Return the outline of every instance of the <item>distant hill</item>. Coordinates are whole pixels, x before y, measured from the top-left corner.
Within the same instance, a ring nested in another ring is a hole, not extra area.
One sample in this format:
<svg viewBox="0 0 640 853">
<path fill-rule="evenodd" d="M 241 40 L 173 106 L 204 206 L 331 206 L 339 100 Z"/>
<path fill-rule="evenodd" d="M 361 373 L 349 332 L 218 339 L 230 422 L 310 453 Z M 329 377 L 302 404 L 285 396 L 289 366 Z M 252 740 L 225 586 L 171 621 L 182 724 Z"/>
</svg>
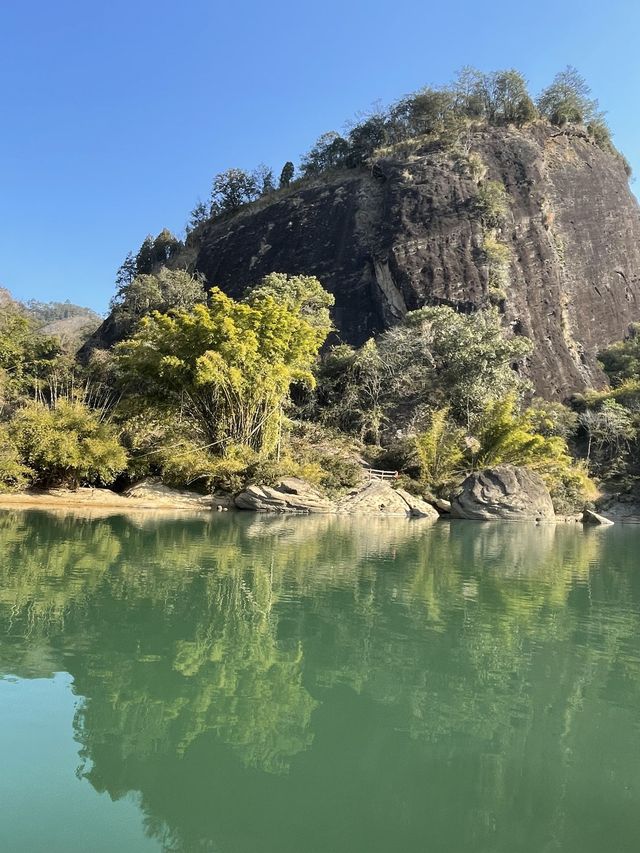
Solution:
<svg viewBox="0 0 640 853">
<path fill-rule="evenodd" d="M 20 302 L 13 297 L 9 290 L 0 287 L 0 309 L 12 306 L 21 310 L 34 321 L 41 333 L 57 337 L 65 348 L 71 351 L 76 351 L 83 343 L 100 325 L 102 318 L 91 309 L 83 306 L 76 305 L 68 301 L 62 302 L 43 302 L 36 300 L 29 300 L 25 302 Z"/>
</svg>

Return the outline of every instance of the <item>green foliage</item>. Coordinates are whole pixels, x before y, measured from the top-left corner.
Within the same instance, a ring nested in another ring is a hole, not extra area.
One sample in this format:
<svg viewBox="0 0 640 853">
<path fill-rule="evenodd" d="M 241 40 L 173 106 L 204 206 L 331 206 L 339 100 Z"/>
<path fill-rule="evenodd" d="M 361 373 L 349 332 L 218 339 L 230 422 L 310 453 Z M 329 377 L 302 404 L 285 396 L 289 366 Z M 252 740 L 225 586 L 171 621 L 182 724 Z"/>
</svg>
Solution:
<svg viewBox="0 0 640 853">
<path fill-rule="evenodd" d="M 598 111 L 598 104 L 596 100 L 590 98 L 591 90 L 586 82 L 576 69 L 570 66 L 556 75 L 551 85 L 542 92 L 538 99 L 537 104 L 540 113 L 554 124 L 561 126 L 567 124 L 588 124 L 596 121 L 604 125 L 601 115 Z"/>
<path fill-rule="evenodd" d="M 301 160 L 301 170 L 304 177 L 309 177 L 334 168 L 338 168 L 345 165 L 347 156 L 349 152 L 349 142 L 334 131 L 323 134 L 309 152 Z"/>
<path fill-rule="evenodd" d="M 154 238 L 150 235 L 144 240 L 135 258 L 135 275 L 149 274 L 155 271 L 157 267 L 165 265 L 181 252 L 183 245 L 166 227 Z M 129 276 L 131 269 L 130 256 L 128 256 L 120 270 L 125 269 L 126 274 L 125 278 Z"/>
<path fill-rule="evenodd" d="M 492 230 L 484 235 L 483 242 L 483 251 L 486 259 L 488 278 L 488 287 L 490 294 L 505 299 L 509 276 L 509 267 L 511 259 L 511 252 L 508 246 L 497 238 L 495 231 Z"/>
<path fill-rule="evenodd" d="M 32 403 L 19 410 L 12 419 L 9 426 L 9 434 L 17 449 L 24 464 L 34 471 L 34 482 L 43 485 L 63 485 L 76 486 L 81 483 L 110 484 L 126 466 L 126 454 L 119 442 L 115 428 L 110 424 L 100 420 L 98 416 L 82 403 L 61 400 L 54 406 Z"/>
<path fill-rule="evenodd" d="M 330 309 L 335 303 L 334 297 L 326 291 L 316 277 L 301 275 L 289 275 L 281 273 L 270 273 L 262 279 L 258 285 L 247 289 L 246 299 L 251 302 L 256 302 L 265 298 L 271 298 L 280 304 L 284 305 L 292 312 L 301 316 L 325 338 L 333 328 L 330 315 Z"/>
<path fill-rule="evenodd" d="M 461 71 L 453 85 L 452 92 L 457 111 L 471 118 L 482 118 L 490 124 L 505 124 L 512 123 L 520 125 L 533 120 L 537 114 L 534 103 L 528 93 L 526 79 L 515 69 L 486 73 L 467 67 Z"/>
<path fill-rule="evenodd" d="M 473 437 L 476 443 L 471 449 L 473 459 L 476 467 L 490 467 L 505 463 L 546 470 L 559 466 L 563 467 L 570 464 L 566 442 L 559 436 L 545 436 L 535 431 L 530 410 L 518 413 L 514 396 L 507 396 L 489 404 L 475 421 L 472 427 Z"/>
<path fill-rule="evenodd" d="M 498 228 L 503 225 L 509 210 L 509 198 L 504 186 L 500 181 L 487 181 L 480 186 L 475 202 L 475 206 L 477 214 L 487 228 Z"/>
<path fill-rule="evenodd" d="M 118 360 L 125 382 L 148 398 L 165 402 L 188 413 L 216 453 L 224 453 L 234 443 L 268 454 L 278 445 L 283 407 L 288 398 L 291 383 L 314 384 L 312 365 L 328 331 L 315 313 L 305 317 L 306 301 L 295 302 L 295 295 L 317 291 L 308 279 L 305 284 L 295 279 L 278 278 L 265 287 L 292 285 L 284 299 L 256 288 L 243 302 L 236 302 L 216 288 L 212 290 L 208 307 L 197 304 L 191 312 L 177 311 L 170 315 L 156 312 L 142 320 L 137 334 L 118 346 Z"/>
<path fill-rule="evenodd" d="M 0 491 L 10 491 L 18 489 L 26 484 L 33 472 L 25 465 L 21 461 L 20 454 L 5 425 L 0 426 Z"/>
<path fill-rule="evenodd" d="M 210 215 L 210 207 L 203 201 L 199 200 L 191 211 L 186 228 L 187 234 L 191 234 L 194 231 L 208 219 Z"/>
<path fill-rule="evenodd" d="M 318 369 L 318 386 L 316 403 L 319 410 L 319 416 L 323 423 L 358 437 L 362 441 L 375 444 L 380 440 L 380 431 L 385 421 L 383 402 L 383 388 L 385 371 L 376 342 L 372 338 L 357 350 L 345 344 L 331 349 L 322 360 Z"/>
<path fill-rule="evenodd" d="M 640 380 L 640 323 L 633 323 L 630 328 L 628 334 L 624 340 L 615 343 L 601 351 L 598 357 L 613 386 L 617 387 L 627 380 Z"/>
<path fill-rule="evenodd" d="M 607 474 L 617 473 L 622 469 L 638 433 L 639 420 L 637 411 L 633 412 L 613 399 L 605 399 L 596 409 L 590 408 L 579 414 L 579 424 L 586 433 L 588 441 L 586 456 L 589 463 L 594 462 L 597 471 L 606 466 Z"/>
<path fill-rule="evenodd" d="M 253 171 L 252 176 L 255 182 L 257 195 L 262 196 L 268 195 L 275 191 L 275 186 L 273 170 L 264 164 L 261 164 Z"/>
<path fill-rule="evenodd" d="M 437 490 L 465 468 L 463 443 L 464 431 L 450 420 L 448 408 L 442 408 L 432 411 L 428 428 L 417 435 L 415 440 L 420 469 L 420 479 L 430 487 Z"/>
<path fill-rule="evenodd" d="M 407 314 L 402 323 L 381 336 L 378 344 L 383 362 L 388 370 L 386 388 L 391 409 L 428 404 L 430 409 L 450 405 L 453 418 L 467 425 L 473 414 L 483 410 L 489 402 L 512 393 L 521 393 L 525 386 L 513 367 L 521 362 L 531 350 L 531 342 L 525 337 L 508 337 L 503 329 L 499 312 L 493 308 L 468 315 L 458 313 L 449 307 L 442 306 L 434 308 L 424 308 Z"/>
<path fill-rule="evenodd" d="M 481 468 L 507 463 L 526 467 L 540 472 L 550 490 L 556 511 L 571 512 L 581 508 L 587 498 L 593 495 L 593 486 L 582 467 L 574 464 L 564 438 L 558 434 L 543 434 L 537 431 L 540 415 L 539 410 L 529 409 L 519 413 L 513 396 L 491 403 L 473 424 L 473 436 L 467 439 L 467 447 L 474 467 Z"/>
<path fill-rule="evenodd" d="M 39 334 L 34 321 L 27 316 L 18 304 L 9 304 L 0 308 L 0 405 L 10 405 L 33 391 L 55 366 L 61 357 L 61 347 L 59 341 L 52 337 Z"/>
<path fill-rule="evenodd" d="M 538 433 L 547 437 L 558 436 L 567 441 L 574 437 L 578 427 L 578 414 L 567 406 L 559 402 L 548 401 L 535 397 L 529 410 L 529 415 L 532 427 Z"/>
<path fill-rule="evenodd" d="M 287 161 L 284 165 L 281 172 L 279 180 L 279 188 L 281 189 L 289 187 L 294 176 L 295 172 L 295 167 L 292 161 Z"/>
<path fill-rule="evenodd" d="M 153 311 L 165 312 L 171 309 L 189 310 L 199 303 L 206 301 L 206 294 L 203 276 L 198 274 L 192 275 L 184 270 L 174 270 L 162 267 L 156 273 L 138 275 L 128 283 L 123 283 L 118 289 L 111 303 L 111 308 L 118 320 L 126 324 L 133 324 L 141 317 Z"/>
<path fill-rule="evenodd" d="M 213 215 L 229 213 L 236 211 L 243 205 L 255 200 L 260 194 L 260 186 L 255 176 L 239 168 L 232 168 L 216 175 L 213 180 L 211 194 L 211 211 Z"/>
</svg>

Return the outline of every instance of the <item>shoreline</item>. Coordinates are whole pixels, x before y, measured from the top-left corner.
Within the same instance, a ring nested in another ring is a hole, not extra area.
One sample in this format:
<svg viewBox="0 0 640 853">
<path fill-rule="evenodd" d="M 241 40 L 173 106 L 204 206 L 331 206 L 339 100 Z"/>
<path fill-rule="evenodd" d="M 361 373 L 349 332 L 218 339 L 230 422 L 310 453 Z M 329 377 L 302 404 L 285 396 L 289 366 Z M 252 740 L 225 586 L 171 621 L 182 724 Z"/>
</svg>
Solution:
<svg viewBox="0 0 640 853">
<path fill-rule="evenodd" d="M 29 492 L 16 492 L 0 493 L 0 510 L 19 509 L 92 509 L 121 511 L 160 511 L 194 513 L 209 513 L 217 511 L 217 506 L 225 506 L 223 500 L 213 500 L 196 496 L 190 497 L 181 497 L 179 491 L 175 497 L 139 497 L 122 495 L 107 489 L 96 489 L 85 487 L 76 490 L 57 489 Z"/>
<path fill-rule="evenodd" d="M 163 487 L 162 492 L 126 495 L 117 493 L 105 488 L 80 487 L 76 490 L 58 488 L 49 490 L 0 493 L 0 510 L 61 510 L 78 511 L 97 510 L 101 515 L 114 514 L 142 514 L 161 513 L 187 515 L 194 514 L 198 515 L 225 512 L 252 512 L 250 508 L 242 509 L 235 507 L 231 495 L 219 495 L 208 497 Z M 552 519 L 536 522 L 532 519 L 523 519 L 518 523 L 559 524 L 583 524 L 581 515 L 567 515 L 559 514 Z M 604 511 L 616 525 L 640 524 L 640 516 L 632 512 L 628 514 L 609 509 Z M 265 515 L 271 514 L 303 516 L 310 514 L 298 511 L 268 512 L 253 509 L 256 514 Z M 389 518 L 400 517 L 396 514 L 390 513 L 379 516 Z M 439 520 L 454 520 L 446 515 L 442 515 Z M 328 515 L 340 515 L 344 513 L 329 512 Z M 367 517 L 367 513 L 361 513 L 362 517 Z M 494 520 L 488 518 L 485 523 Z"/>
</svg>

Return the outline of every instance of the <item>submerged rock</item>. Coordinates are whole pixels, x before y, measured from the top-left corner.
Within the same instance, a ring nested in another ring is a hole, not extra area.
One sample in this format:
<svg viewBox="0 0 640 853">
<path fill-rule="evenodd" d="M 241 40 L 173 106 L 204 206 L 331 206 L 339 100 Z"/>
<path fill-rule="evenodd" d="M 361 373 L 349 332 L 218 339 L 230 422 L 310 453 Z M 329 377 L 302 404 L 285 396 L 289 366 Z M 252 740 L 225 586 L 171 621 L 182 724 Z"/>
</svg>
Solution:
<svg viewBox="0 0 640 853">
<path fill-rule="evenodd" d="M 582 518 L 583 524 L 600 525 L 613 525 L 615 522 L 594 511 L 585 508 Z"/>
<path fill-rule="evenodd" d="M 524 468 L 510 465 L 501 465 L 471 474 L 466 478 L 452 498 L 451 505 L 451 515 L 456 518 L 478 520 L 504 519 L 509 520 L 552 520 L 555 515 L 549 491 L 539 474 Z"/>
</svg>

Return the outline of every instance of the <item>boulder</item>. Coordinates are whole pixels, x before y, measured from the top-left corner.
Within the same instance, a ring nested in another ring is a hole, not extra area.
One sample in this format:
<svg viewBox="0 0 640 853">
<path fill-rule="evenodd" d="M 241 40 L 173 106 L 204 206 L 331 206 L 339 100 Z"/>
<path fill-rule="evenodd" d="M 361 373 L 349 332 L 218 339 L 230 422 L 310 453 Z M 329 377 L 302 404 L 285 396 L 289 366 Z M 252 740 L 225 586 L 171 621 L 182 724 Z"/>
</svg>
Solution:
<svg viewBox="0 0 640 853">
<path fill-rule="evenodd" d="M 240 509 L 262 512 L 299 513 L 303 514 L 316 513 L 329 513 L 335 511 L 334 505 L 309 484 L 298 478 L 289 477 L 282 480 L 274 486 L 256 485 L 249 486 L 234 498 L 235 506 Z"/>
<path fill-rule="evenodd" d="M 215 509 L 216 505 L 225 503 L 224 498 L 220 496 L 202 495 L 194 491 L 173 489 L 163 484 L 159 478 L 146 478 L 124 492 L 125 497 L 134 500 L 142 506 L 154 506 L 172 508 Z"/>
<path fill-rule="evenodd" d="M 591 510 L 585 508 L 582 518 L 583 524 L 600 525 L 613 525 L 615 522 Z"/>
<path fill-rule="evenodd" d="M 338 502 L 337 511 L 344 514 L 357 515 L 412 517 L 428 518 L 434 520 L 438 518 L 438 513 L 430 504 L 418 497 L 402 489 L 394 489 L 387 481 L 377 480 L 371 480 L 365 486 L 351 492 Z"/>
<path fill-rule="evenodd" d="M 435 498 L 433 502 L 433 506 L 441 513 L 439 514 L 447 515 L 451 513 L 451 502 L 445 499 L 441 498 Z"/>
<path fill-rule="evenodd" d="M 553 520 L 555 515 L 549 491 L 539 474 L 524 468 L 511 465 L 501 465 L 471 474 L 466 478 L 452 497 L 451 506 L 451 515 L 455 518 L 478 520 L 504 519 L 509 520 Z"/>
</svg>

